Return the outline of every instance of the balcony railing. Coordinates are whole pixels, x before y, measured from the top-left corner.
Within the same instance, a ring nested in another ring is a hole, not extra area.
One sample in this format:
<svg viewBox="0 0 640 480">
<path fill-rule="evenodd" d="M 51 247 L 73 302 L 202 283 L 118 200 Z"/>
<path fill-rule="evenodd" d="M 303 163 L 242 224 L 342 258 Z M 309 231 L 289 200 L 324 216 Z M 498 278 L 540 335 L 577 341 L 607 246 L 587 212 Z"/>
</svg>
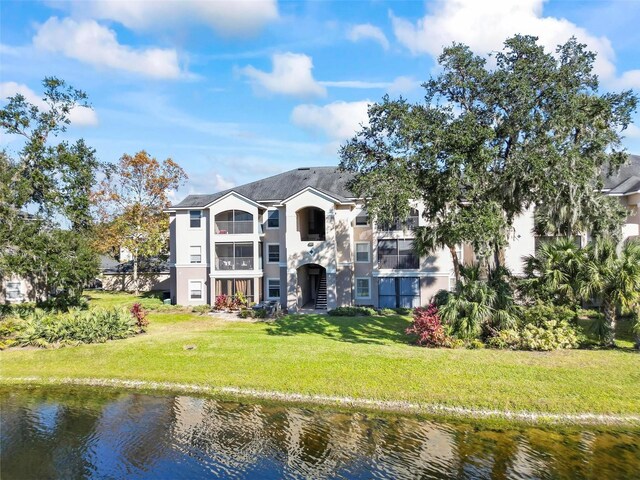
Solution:
<svg viewBox="0 0 640 480">
<path fill-rule="evenodd" d="M 397 255 L 379 255 L 379 260 L 378 265 L 380 269 L 415 269 L 419 268 L 419 259 L 414 255 Z"/>
<path fill-rule="evenodd" d="M 254 264 L 254 259 L 251 257 L 218 257 L 216 263 L 216 270 L 253 270 Z"/>
<path fill-rule="evenodd" d="M 253 221 L 248 220 L 246 221 L 215 221 L 215 234 L 253 234 Z"/>
</svg>

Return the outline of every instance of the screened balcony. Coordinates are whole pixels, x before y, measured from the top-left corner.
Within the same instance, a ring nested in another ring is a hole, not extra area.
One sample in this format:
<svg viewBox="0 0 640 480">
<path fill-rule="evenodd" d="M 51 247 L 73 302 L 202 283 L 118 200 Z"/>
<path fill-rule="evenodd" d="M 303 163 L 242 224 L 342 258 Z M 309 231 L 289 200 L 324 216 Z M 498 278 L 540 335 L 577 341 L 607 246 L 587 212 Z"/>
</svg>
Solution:
<svg viewBox="0 0 640 480">
<path fill-rule="evenodd" d="M 218 243 L 215 247 L 216 259 L 216 270 L 254 270 L 253 243 L 226 243 L 222 244 Z"/>
<path fill-rule="evenodd" d="M 419 259 L 414 250 L 412 240 L 397 240 L 378 240 L 378 267 L 381 269 L 419 269 Z"/>
<path fill-rule="evenodd" d="M 229 210 L 215 215 L 214 223 L 216 234 L 252 234 L 254 231 L 253 215 L 248 212 L 240 210 Z"/>
<path fill-rule="evenodd" d="M 396 231 L 413 230 L 418 226 L 419 222 L 419 213 L 417 209 L 411 208 L 409 216 L 402 222 L 398 220 L 391 223 L 382 223 L 378 224 L 378 230 L 383 231 Z"/>
</svg>

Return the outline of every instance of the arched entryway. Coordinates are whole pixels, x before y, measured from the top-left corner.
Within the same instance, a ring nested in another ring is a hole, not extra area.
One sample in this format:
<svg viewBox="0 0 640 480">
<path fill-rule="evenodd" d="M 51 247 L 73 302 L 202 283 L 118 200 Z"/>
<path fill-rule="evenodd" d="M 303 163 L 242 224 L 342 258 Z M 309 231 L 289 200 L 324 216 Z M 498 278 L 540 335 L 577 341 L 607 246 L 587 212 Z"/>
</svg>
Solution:
<svg viewBox="0 0 640 480">
<path fill-rule="evenodd" d="M 297 282 L 296 289 L 297 303 L 299 308 L 310 309 L 327 309 L 327 294 L 326 269 L 318 264 L 306 264 L 297 268 Z"/>
</svg>

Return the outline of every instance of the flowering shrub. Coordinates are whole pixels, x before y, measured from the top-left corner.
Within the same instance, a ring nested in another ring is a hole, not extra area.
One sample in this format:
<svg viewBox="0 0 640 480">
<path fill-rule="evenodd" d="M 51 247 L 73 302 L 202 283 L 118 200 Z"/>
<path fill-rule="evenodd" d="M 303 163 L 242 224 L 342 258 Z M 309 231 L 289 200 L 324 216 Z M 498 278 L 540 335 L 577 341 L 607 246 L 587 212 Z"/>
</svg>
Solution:
<svg viewBox="0 0 640 480">
<path fill-rule="evenodd" d="M 144 332 L 149 323 L 147 317 L 147 313 L 140 303 L 136 303 L 131 306 L 130 312 L 140 332 Z"/>
<path fill-rule="evenodd" d="M 216 296 L 215 300 L 214 307 L 217 310 L 223 310 L 229 308 L 232 301 L 232 299 L 228 296 L 224 294 L 223 294 Z"/>
<path fill-rule="evenodd" d="M 412 325 L 406 329 L 406 333 L 410 335 L 412 334 L 417 335 L 417 344 L 429 347 L 439 347 L 446 346 L 448 339 L 438 314 L 438 309 L 433 303 L 426 307 L 419 307 L 414 309 L 413 317 L 414 319 Z"/>
</svg>

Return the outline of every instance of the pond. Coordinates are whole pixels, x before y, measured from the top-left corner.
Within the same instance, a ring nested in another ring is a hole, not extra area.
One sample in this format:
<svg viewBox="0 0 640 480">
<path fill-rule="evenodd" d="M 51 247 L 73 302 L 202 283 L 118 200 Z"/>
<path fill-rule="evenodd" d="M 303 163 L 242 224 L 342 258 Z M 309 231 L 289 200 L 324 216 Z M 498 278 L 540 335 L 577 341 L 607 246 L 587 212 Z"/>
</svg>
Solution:
<svg viewBox="0 0 640 480">
<path fill-rule="evenodd" d="M 171 479 L 186 478 L 334 479 L 405 478 L 487 478 L 502 479 L 537 478 L 632 479 L 640 476 L 640 432 L 590 428 L 548 428 L 525 426 L 492 427 L 485 423 L 438 421 L 416 417 L 346 412 L 268 404 L 231 402 L 177 395 L 154 395 L 106 390 L 20 388 L 0 391 L 0 477 L 4 479 L 85 478 Z"/>
</svg>

